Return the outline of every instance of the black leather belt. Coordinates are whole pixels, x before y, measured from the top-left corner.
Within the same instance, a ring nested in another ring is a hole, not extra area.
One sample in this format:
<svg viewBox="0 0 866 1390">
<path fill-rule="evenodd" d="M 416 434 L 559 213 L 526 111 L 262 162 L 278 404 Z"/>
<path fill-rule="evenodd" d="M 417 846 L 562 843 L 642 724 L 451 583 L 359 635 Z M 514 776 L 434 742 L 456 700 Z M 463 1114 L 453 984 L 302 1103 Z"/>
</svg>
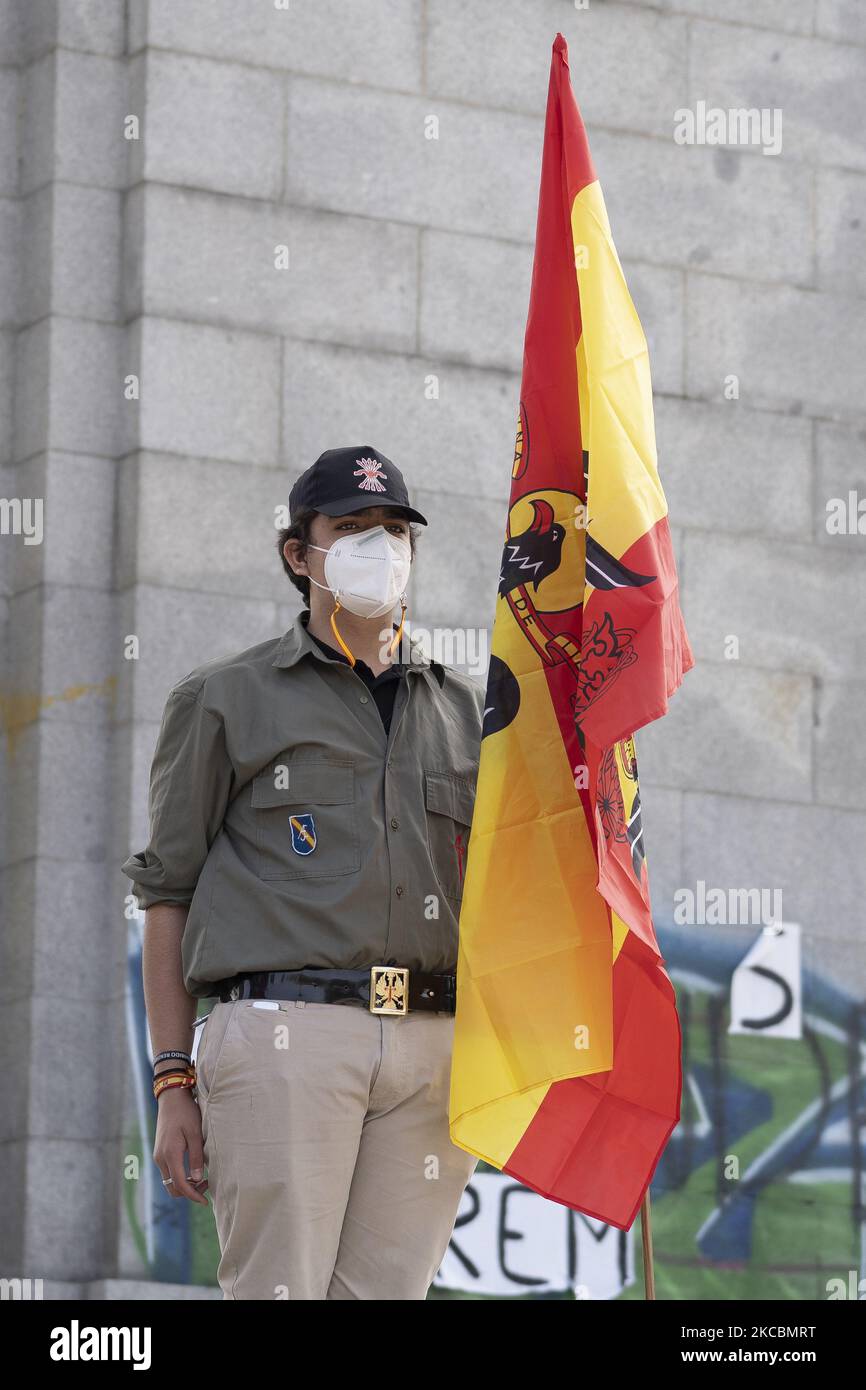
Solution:
<svg viewBox="0 0 866 1390">
<path fill-rule="evenodd" d="M 397 966 L 377 965 L 366 969 L 338 970 L 309 967 L 294 971 L 248 972 L 216 983 L 214 988 L 222 1003 L 248 998 L 283 1000 L 302 1000 L 313 1003 L 364 1004 L 373 1014 L 402 1015 L 414 1010 L 427 1010 L 454 1013 L 456 1008 L 456 975 L 424 973 Z"/>
</svg>

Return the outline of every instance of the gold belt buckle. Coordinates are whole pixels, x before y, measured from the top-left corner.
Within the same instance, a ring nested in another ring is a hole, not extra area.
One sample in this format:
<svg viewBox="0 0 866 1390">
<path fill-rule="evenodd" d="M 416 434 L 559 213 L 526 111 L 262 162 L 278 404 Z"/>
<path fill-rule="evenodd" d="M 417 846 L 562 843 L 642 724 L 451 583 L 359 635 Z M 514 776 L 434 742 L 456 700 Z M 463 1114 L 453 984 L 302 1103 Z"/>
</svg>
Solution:
<svg viewBox="0 0 866 1390">
<path fill-rule="evenodd" d="M 409 971 L 407 967 L 380 966 L 371 966 L 369 1009 L 373 1014 L 404 1015 L 408 1014 L 409 982 Z"/>
</svg>

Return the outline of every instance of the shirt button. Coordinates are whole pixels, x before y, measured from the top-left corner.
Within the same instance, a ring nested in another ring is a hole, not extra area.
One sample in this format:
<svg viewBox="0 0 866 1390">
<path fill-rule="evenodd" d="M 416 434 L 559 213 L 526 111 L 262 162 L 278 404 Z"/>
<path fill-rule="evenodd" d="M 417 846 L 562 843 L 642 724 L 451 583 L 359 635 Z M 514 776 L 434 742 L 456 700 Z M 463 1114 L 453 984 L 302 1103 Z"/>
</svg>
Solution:
<svg viewBox="0 0 866 1390">
<path fill-rule="evenodd" d="M 361 704 L 365 704 L 369 702 L 367 695 L 363 694 L 359 696 L 359 700 Z"/>
<path fill-rule="evenodd" d="M 390 822 L 391 828 L 395 829 L 399 828 L 399 820 L 395 817 L 391 817 Z"/>
<path fill-rule="evenodd" d="M 404 890 L 402 885 L 398 884 L 395 889 L 395 892 L 398 896 L 402 896 Z"/>
</svg>

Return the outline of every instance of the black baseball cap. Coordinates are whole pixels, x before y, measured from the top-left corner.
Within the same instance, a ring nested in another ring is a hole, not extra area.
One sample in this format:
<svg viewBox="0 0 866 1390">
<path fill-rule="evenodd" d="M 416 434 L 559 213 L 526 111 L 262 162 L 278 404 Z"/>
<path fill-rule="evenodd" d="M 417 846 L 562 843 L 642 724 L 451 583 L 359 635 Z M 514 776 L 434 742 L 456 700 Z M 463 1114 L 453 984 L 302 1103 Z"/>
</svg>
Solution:
<svg viewBox="0 0 866 1390">
<path fill-rule="evenodd" d="M 427 519 L 410 505 L 408 492 L 402 475 L 396 465 L 369 444 L 355 447 L 344 447 L 327 450 L 298 478 L 291 490 L 289 500 L 290 515 L 293 520 L 300 510 L 309 509 L 331 516 L 342 516 L 371 506 L 390 505 L 402 508 L 411 520 L 426 525 Z"/>
</svg>

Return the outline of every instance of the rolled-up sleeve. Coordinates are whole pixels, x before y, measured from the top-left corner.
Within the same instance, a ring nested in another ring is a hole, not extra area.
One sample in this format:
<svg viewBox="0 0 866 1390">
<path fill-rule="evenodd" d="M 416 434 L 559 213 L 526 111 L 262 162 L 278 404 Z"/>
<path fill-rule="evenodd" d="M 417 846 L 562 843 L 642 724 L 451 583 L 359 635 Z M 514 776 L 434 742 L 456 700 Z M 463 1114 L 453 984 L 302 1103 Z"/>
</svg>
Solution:
<svg viewBox="0 0 866 1390">
<path fill-rule="evenodd" d="M 146 849 L 129 857 L 122 865 L 123 872 L 132 880 L 132 889 L 142 909 L 162 900 L 189 905 L 209 851 L 223 821 L 231 792 L 233 771 L 227 750 L 222 718 L 205 708 L 194 695 L 175 689 L 168 695 L 150 773 L 149 803 L 150 837 Z"/>
</svg>

